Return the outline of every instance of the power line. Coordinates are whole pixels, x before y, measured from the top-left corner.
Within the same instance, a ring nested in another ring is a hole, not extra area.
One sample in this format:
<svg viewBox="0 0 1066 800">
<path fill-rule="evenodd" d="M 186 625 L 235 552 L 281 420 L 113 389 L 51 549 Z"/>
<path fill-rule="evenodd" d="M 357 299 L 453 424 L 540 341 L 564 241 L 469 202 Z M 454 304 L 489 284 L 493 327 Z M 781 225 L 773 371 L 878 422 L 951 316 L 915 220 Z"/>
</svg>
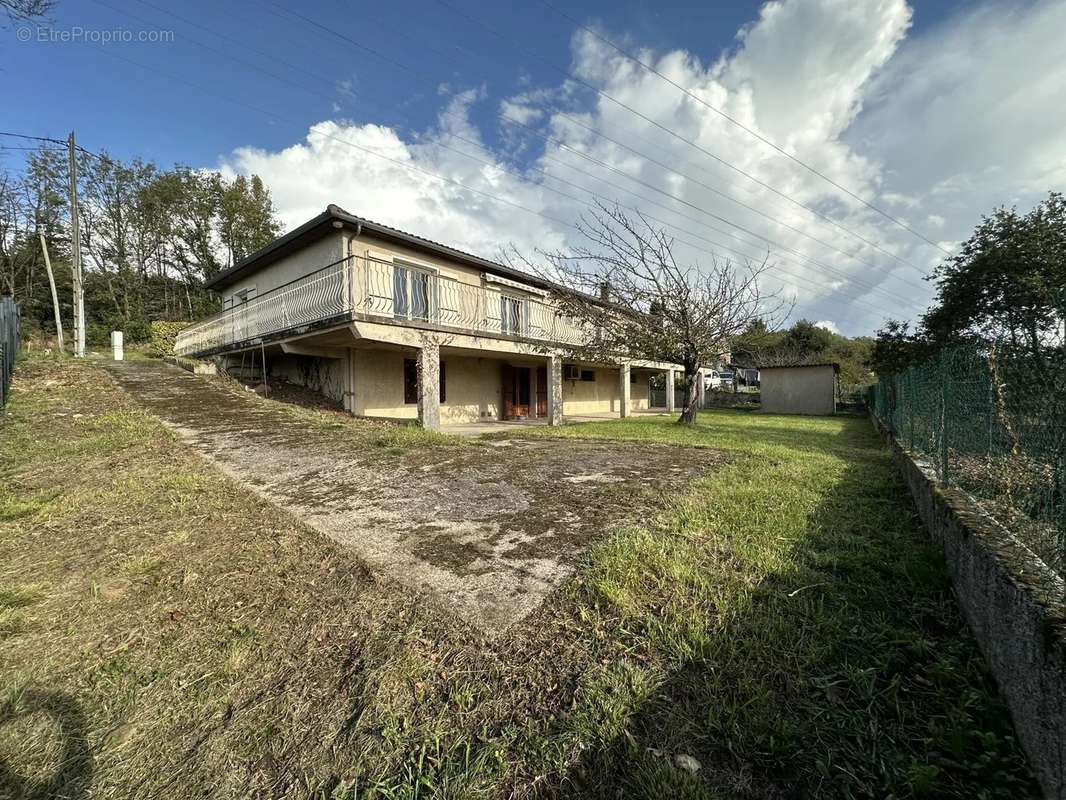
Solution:
<svg viewBox="0 0 1066 800">
<path fill-rule="evenodd" d="M 731 236 L 736 236 L 731 232 L 722 230 L 709 225 L 647 198 L 610 181 L 601 178 L 557 159 L 545 157 L 552 161 L 633 196 L 697 224 Z M 677 229 L 684 233 L 741 256 L 758 260 L 762 256 L 754 256 L 679 227 L 676 223 L 671 223 L 652 216 L 633 206 L 622 206 L 661 224 Z M 917 307 L 911 300 L 881 287 L 871 284 L 865 284 L 848 275 L 820 262 L 811 262 L 839 276 L 845 281 L 866 289 L 884 294 L 892 299 Z M 142 3 L 224 40 L 243 47 L 241 42 L 232 37 L 219 33 L 152 4 L 146 0 L 141 0 Z M 496 169 L 500 169 L 521 179 L 523 177 L 511 170 L 453 147 L 437 141 L 436 146 Z M 209 51 L 235 61 L 272 77 L 278 77 L 258 66 L 234 57 L 227 52 L 209 46 L 190 37 L 186 37 L 186 40 Z M 571 181 L 552 175 L 541 169 L 536 169 L 545 177 L 560 182 L 589 194 L 601 202 L 617 203 L 617 200 L 609 199 Z M 153 24 L 151 21 L 118 9 L 101 0 L 94 1 L 120 13 L 125 13 L 132 18 L 146 24 Z M 542 183 L 542 188 L 581 204 L 585 203 L 581 199 L 560 191 Z M 787 275 L 828 288 L 833 288 L 819 282 L 814 282 L 805 276 L 799 276 L 794 273 L 788 272 L 775 265 L 774 268 Z M 482 144 L 450 132 L 447 135 L 481 149 Z M 290 64 L 290 67 L 316 78 L 322 78 L 314 73 Z M 678 241 L 698 251 L 704 248 L 679 238 Z M 253 51 L 284 64 L 280 59 L 274 59 L 270 54 L 252 49 Z M 327 99 L 333 98 L 316 89 L 309 90 Z M 608 165 L 593 159 L 597 163 L 609 169 L 613 169 Z M 623 177 L 632 177 L 621 171 Z M 802 265 L 785 258 L 798 266 Z M 292 81 L 284 81 L 296 86 Z M 714 256 L 720 254 L 710 251 Z M 306 88 L 298 85 L 301 89 Z"/>
<path fill-rule="evenodd" d="M 39 136 L 17 133 L 0 131 L 0 136 L 5 136 L 29 140 L 33 140 L 52 143 L 59 144 L 65 147 L 68 146 L 66 140 L 56 138 Z"/>
<path fill-rule="evenodd" d="M 819 238 L 787 222 L 741 200 L 707 183 L 679 171 L 670 165 L 636 149 L 602 132 L 567 113 L 559 111 L 556 105 L 552 109 L 560 117 L 588 131 L 594 135 L 637 156 L 643 160 L 655 165 L 684 180 L 695 184 L 743 208 L 837 253 L 846 257 L 851 258 L 872 269 L 876 269 L 875 265 L 861 258 L 857 253 L 845 250 L 832 243 Z M 831 220 L 830 221 L 846 233 L 892 258 L 914 269 L 919 269 L 904 259 L 860 235 L 840 226 Z M 544 137 L 531 126 L 504 114 L 496 114 L 507 122 L 518 125 L 554 144 L 566 147 L 564 143 L 553 137 Z M 486 56 L 452 45 L 457 49 L 461 49 L 484 60 L 489 60 Z M 456 9 L 456 12 L 473 22 L 478 22 Z M 402 36 L 410 38 L 410 34 L 404 31 L 396 31 Z M 452 8 L 449 4 L 440 0 L 441 4 L 447 8 Z M 444 55 L 440 50 L 430 47 L 435 52 Z M 731 224 L 728 220 L 718 217 L 721 221 Z M 583 156 L 587 155 L 579 151 L 573 151 Z"/>
<path fill-rule="evenodd" d="M 950 256 L 951 252 L 926 236 L 834 180 L 720 109 L 712 105 L 622 48 L 609 39 L 583 24 L 547 0 L 540 0 L 545 6 L 610 47 L 628 59 L 667 82 L 689 97 L 741 129 L 810 172 L 900 227 Z"/>
<path fill-rule="evenodd" d="M 744 232 L 775 247 L 795 254 L 831 272 L 835 269 L 807 254 L 762 235 L 732 221 L 704 209 L 678 196 L 665 191 L 652 184 L 643 181 L 586 154 L 570 148 L 559 140 L 535 132 L 539 137 L 560 145 L 574 153 L 624 177 L 704 214 Z M 418 74 L 420 71 L 381 53 L 341 33 L 299 13 L 272 3 L 286 13 L 316 28 L 326 32 L 405 71 Z M 512 118 L 496 113 L 500 118 L 513 124 L 525 125 Z M 451 90 L 443 89 L 444 94 L 456 95 Z"/>
<path fill-rule="evenodd" d="M 523 52 L 596 94 L 707 156 L 719 164 L 742 176 L 853 237 L 861 241 L 924 275 L 926 271 L 920 268 L 853 231 L 817 209 L 798 200 L 716 154 L 694 141 L 682 135 L 606 92 L 589 83 L 572 72 L 524 46 L 513 37 L 497 30 L 479 18 L 467 14 L 445 0 L 436 0 L 440 5 L 489 32 L 504 41 L 509 41 Z M 598 136 L 615 141 L 566 114 L 561 115 Z M 620 146 L 633 149 L 614 141 Z M 680 176 L 689 179 L 687 175 Z"/>
<path fill-rule="evenodd" d="M 458 187 L 464 190 L 490 199 L 563 226 L 568 228 L 571 224 L 556 217 L 529 208 L 521 204 L 469 186 L 456 179 L 441 175 L 408 162 L 392 158 L 376 151 L 338 137 L 319 132 L 319 135 L 388 162 L 394 165 Z M 121 55 L 112 49 L 99 47 L 99 50 L 114 58 L 203 92 L 216 95 L 225 100 L 271 118 L 291 124 L 301 124 L 294 120 L 223 94 L 213 89 L 200 85 Z M 884 310 L 871 304 L 863 303 L 879 311 Z M 855 298 L 855 302 L 863 302 L 859 298 Z"/>
<path fill-rule="evenodd" d="M 9 151 L 21 151 L 40 152 L 43 150 L 47 152 L 63 152 L 58 148 L 49 148 L 42 146 L 22 146 L 0 145 L 0 150 Z"/>
<path fill-rule="evenodd" d="M 925 276 L 926 272 L 905 259 L 811 207 L 802 203 L 638 111 L 516 42 L 519 49 L 571 78 L 585 87 L 702 152 L 718 162 L 829 224 L 851 237 Z M 741 201 L 731 195 L 681 172 L 667 164 L 651 157 L 562 111 L 556 111 L 558 116 L 631 153 L 670 172 L 685 181 L 694 183 L 746 209 L 871 268 L 876 269 L 874 265 L 855 254 L 815 237 L 776 217 Z M 363 50 L 407 71 L 417 74 L 422 72 L 383 55 L 375 50 L 338 33 L 302 15 L 273 3 L 283 11 L 309 24 L 342 38 Z M 364 11 L 362 17 L 388 29 L 445 58 L 450 58 L 435 46 L 416 41 L 409 32 L 387 24 Z M 466 14 L 443 0 L 437 0 L 442 6 L 503 40 L 513 39 L 489 26 L 484 21 Z M 556 144 L 564 144 L 553 137 L 546 137 L 533 127 L 500 112 L 495 115 L 507 123 L 521 126 L 540 138 Z M 489 58 L 453 43 L 452 47 L 485 60 Z M 456 93 L 445 88 L 444 93 L 454 96 Z M 727 224 L 734 224 L 727 219 L 717 217 Z"/>
<path fill-rule="evenodd" d="M 8 132 L 0 132 L 0 136 L 5 136 L 51 143 L 58 144 L 62 146 L 64 150 L 68 147 L 68 140 L 55 138 Z M 108 156 L 95 153 L 79 145 L 75 145 L 76 150 L 85 154 L 99 159 L 108 160 Z M 16 148 L 7 146 L 3 149 L 39 149 L 37 148 Z"/>
</svg>

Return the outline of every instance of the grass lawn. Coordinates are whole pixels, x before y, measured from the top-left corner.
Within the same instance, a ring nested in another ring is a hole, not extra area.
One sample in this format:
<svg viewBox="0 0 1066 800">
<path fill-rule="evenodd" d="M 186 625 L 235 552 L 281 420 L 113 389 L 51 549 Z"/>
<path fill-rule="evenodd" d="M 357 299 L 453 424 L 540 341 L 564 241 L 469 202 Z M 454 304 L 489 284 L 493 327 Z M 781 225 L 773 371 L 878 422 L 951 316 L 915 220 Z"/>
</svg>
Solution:
<svg viewBox="0 0 1066 800">
<path fill-rule="evenodd" d="M 537 613 L 499 638 L 488 639 L 402 589 L 369 576 L 350 555 L 226 478 L 179 444 L 165 427 L 139 410 L 90 364 L 36 357 L 19 363 L 13 399 L 0 423 L 0 794 L 99 798 L 260 796 L 342 798 L 653 797 L 797 798 L 802 797 L 1029 797 L 1037 793 L 1001 703 L 958 613 L 940 558 L 924 539 L 908 497 L 867 421 L 857 418 L 799 419 L 732 411 L 704 412 L 693 430 L 654 418 L 526 430 L 532 436 L 607 437 L 692 446 L 695 460 L 709 447 L 730 457 L 678 496 L 662 498 L 658 513 L 603 536 L 576 577 Z M 389 459 L 414 446 L 464 446 L 442 437 L 383 437 L 380 427 L 324 420 L 342 435 L 360 435 Z"/>
</svg>

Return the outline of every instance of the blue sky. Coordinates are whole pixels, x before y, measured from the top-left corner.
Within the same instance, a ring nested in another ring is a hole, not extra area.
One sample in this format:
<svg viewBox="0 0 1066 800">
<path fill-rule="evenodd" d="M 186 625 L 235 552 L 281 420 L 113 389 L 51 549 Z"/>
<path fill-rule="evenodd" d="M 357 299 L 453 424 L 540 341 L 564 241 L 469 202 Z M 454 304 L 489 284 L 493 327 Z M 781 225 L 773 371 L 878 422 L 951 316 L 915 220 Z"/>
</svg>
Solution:
<svg viewBox="0 0 1066 800">
<path fill-rule="evenodd" d="M 1052 36 L 1066 21 L 1062 0 L 1006 3 L 821 0 L 655 4 L 583 0 L 558 7 L 632 50 L 687 87 L 937 242 L 931 247 L 848 198 L 615 53 L 537 0 L 513 4 L 450 0 L 415 0 L 409 3 L 165 3 L 161 0 L 60 0 L 47 26 L 0 30 L 6 112 L 0 130 L 61 137 L 74 127 L 83 146 L 117 155 L 264 175 L 286 224 L 295 225 L 329 203 L 490 256 L 498 246 L 565 247 L 575 242 L 570 223 L 583 211 L 574 190 L 632 204 L 670 224 L 692 260 L 770 256 L 783 291 L 797 300 L 797 313 L 849 332 L 869 332 L 887 316 L 915 316 L 931 296 L 922 276 L 997 203 L 1031 204 L 1066 178 L 1066 117 L 1053 100 L 1066 94 L 1066 77 Z M 57 41 L 85 31 L 173 31 L 170 43 Z M 652 127 L 567 78 L 566 71 L 680 134 Z M 623 188 L 605 187 L 598 167 L 574 159 L 575 149 L 613 165 Z M 768 192 L 705 156 L 711 151 L 781 192 Z M 499 113 L 521 114 L 536 133 L 501 122 Z M 835 227 L 812 215 L 803 205 L 832 215 Z M 651 156 L 675 168 L 665 171 L 633 154 Z M 7 151 L 3 164 L 16 168 L 22 152 Z M 510 197 L 511 206 L 495 204 L 488 195 Z"/>
<path fill-rule="evenodd" d="M 4 83 L 9 96 L 7 128 L 50 136 L 63 136 L 74 127 L 85 147 L 169 163 L 209 166 L 237 146 L 281 147 L 300 137 L 310 123 L 335 115 L 331 100 L 307 90 L 317 88 L 333 98 L 352 119 L 422 129 L 434 120 L 440 104 L 435 82 L 465 87 L 485 84 L 490 95 L 507 96 L 529 85 L 557 84 L 561 73 L 478 28 L 436 0 L 391 4 L 321 0 L 287 5 L 302 15 L 394 57 L 418 72 L 402 70 L 265 3 L 195 0 L 180 4 L 126 0 L 61 0 L 46 26 L 60 30 L 173 30 L 172 43 L 19 42 L 15 26 L 2 32 Z M 657 4 L 627 0 L 586 0 L 564 4 L 569 14 L 656 50 L 684 49 L 710 62 L 735 44 L 736 31 L 756 18 L 761 3 L 753 1 Z M 448 0 L 449 5 L 520 41 L 550 63 L 568 66 L 573 25 L 535 0 L 520 4 Z M 963 3 L 948 0 L 916 4 L 914 29 L 936 23 Z M 107 51 L 216 90 L 215 96 L 113 57 Z M 286 124 L 233 105 L 229 96 L 299 122 Z M 322 86 L 312 75 L 352 82 L 353 98 L 334 86 Z M 157 8 L 164 8 L 218 34 L 213 35 Z M 284 83 L 259 70 L 285 74 L 295 85 Z M 197 44 L 228 52 L 232 59 Z M 307 71 L 298 73 L 274 58 Z M 478 121 L 487 123 L 493 114 L 485 112 Z"/>
</svg>

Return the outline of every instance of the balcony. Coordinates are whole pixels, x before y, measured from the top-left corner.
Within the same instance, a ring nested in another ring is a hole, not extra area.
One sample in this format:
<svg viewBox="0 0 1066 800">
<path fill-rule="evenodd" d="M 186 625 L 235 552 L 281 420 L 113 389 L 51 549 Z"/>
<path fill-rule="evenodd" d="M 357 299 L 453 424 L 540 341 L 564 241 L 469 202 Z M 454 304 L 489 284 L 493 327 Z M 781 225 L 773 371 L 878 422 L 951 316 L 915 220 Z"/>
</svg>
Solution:
<svg viewBox="0 0 1066 800">
<path fill-rule="evenodd" d="M 578 345 L 588 339 L 586 328 L 559 313 L 550 303 L 521 292 L 521 285 L 512 281 L 514 291 L 460 281 L 418 267 L 352 256 L 257 296 L 237 306 L 196 323 L 179 333 L 174 351 L 179 355 L 198 356 L 255 346 L 263 342 L 303 334 L 360 319 L 423 328 L 453 330 L 457 332 L 547 344 Z"/>
</svg>

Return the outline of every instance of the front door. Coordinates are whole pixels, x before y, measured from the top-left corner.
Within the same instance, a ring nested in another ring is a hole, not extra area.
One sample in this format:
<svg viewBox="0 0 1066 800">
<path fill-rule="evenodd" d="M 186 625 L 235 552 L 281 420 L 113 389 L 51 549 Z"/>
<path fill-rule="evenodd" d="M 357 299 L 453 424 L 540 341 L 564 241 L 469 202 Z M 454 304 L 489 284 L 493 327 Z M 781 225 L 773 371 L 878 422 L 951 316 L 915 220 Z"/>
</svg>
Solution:
<svg viewBox="0 0 1066 800">
<path fill-rule="evenodd" d="M 537 370 L 536 389 L 536 416 L 542 418 L 547 416 L 548 412 L 548 408 L 547 395 L 548 387 L 546 366 L 538 366 Z"/>
<path fill-rule="evenodd" d="M 530 395 L 531 383 L 530 369 L 526 367 L 515 367 L 508 364 L 504 364 L 501 371 L 502 379 L 501 394 L 502 404 L 501 419 L 508 420 L 522 418 L 529 416 L 531 399 Z"/>
</svg>

